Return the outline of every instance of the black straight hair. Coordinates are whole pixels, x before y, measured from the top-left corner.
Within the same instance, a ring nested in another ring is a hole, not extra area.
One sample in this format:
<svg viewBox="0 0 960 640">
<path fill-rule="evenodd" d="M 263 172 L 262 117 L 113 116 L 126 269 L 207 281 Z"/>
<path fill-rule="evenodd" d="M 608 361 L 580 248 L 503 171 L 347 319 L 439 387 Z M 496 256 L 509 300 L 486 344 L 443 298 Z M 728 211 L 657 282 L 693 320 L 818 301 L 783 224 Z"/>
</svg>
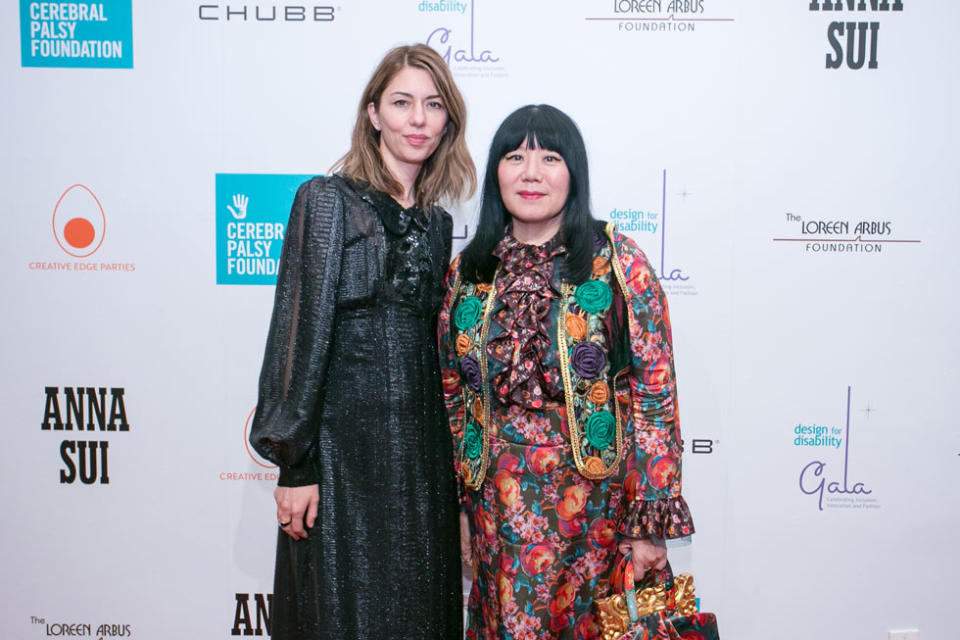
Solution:
<svg viewBox="0 0 960 640">
<path fill-rule="evenodd" d="M 488 155 L 476 232 L 461 254 L 461 273 L 465 280 L 475 283 L 491 282 L 499 260 L 491 253 L 503 237 L 512 217 L 506 209 L 499 190 L 498 169 L 500 160 L 508 153 L 525 144 L 528 148 L 552 151 L 562 156 L 570 175 L 570 188 L 564 207 L 560 233 L 567 251 L 563 271 L 564 280 L 573 284 L 580 284 L 590 277 L 596 234 L 602 234 L 602 225 L 593 219 L 589 203 L 589 180 L 586 150 L 583 139 L 574 121 L 564 113 L 553 106 L 541 104 L 521 107 L 507 117 L 495 133 Z"/>
</svg>

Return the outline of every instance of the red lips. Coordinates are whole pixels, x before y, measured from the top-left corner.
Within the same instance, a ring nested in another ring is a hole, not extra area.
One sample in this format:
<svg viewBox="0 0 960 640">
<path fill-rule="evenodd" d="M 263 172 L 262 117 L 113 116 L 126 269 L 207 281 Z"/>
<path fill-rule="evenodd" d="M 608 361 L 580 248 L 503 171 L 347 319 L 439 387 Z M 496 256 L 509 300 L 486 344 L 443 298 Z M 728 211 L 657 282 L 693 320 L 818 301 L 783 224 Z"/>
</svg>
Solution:
<svg viewBox="0 0 960 640">
<path fill-rule="evenodd" d="M 403 137 L 413 146 L 421 146 L 429 140 L 428 136 L 417 134 L 412 135 L 407 135 Z"/>
<path fill-rule="evenodd" d="M 541 192 L 533 191 L 519 191 L 518 194 L 521 197 L 527 200 L 535 200 L 540 198 L 544 196 L 545 194 Z"/>
</svg>

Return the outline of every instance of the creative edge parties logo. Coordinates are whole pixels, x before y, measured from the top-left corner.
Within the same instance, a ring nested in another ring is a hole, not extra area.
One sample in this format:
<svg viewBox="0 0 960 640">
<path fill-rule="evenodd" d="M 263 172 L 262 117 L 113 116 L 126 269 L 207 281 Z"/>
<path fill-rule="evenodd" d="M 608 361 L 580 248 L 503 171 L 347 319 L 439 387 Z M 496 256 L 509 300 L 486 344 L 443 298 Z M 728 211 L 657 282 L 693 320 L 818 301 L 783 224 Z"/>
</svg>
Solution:
<svg viewBox="0 0 960 640">
<path fill-rule="evenodd" d="M 851 387 L 847 386 L 845 429 L 830 425 L 813 424 L 807 425 L 799 423 L 792 428 L 793 446 L 815 448 L 829 452 L 837 452 L 843 446 L 842 478 L 828 470 L 828 463 L 820 459 L 813 460 L 804 466 L 799 475 L 799 489 L 804 494 L 817 497 L 818 510 L 823 511 L 825 503 L 827 508 L 877 509 L 881 507 L 876 498 L 870 497 L 873 492 L 865 483 L 854 479 L 849 468 L 851 422 L 850 418 L 851 402 Z"/>
<path fill-rule="evenodd" d="M 665 168 L 662 172 L 661 189 L 661 205 L 659 213 L 651 209 L 615 208 L 609 211 L 607 216 L 616 226 L 619 232 L 632 238 L 643 248 L 647 247 L 649 243 L 645 242 L 642 233 L 655 237 L 659 234 L 660 242 L 659 264 L 650 258 L 651 254 L 645 250 L 665 292 L 669 295 L 696 295 L 697 291 L 690 277 L 677 267 L 668 268 L 666 232 L 667 212 L 667 173 Z M 684 198 L 690 195 L 685 188 L 678 195 Z"/>
<path fill-rule="evenodd" d="M 249 430 L 256 410 L 255 406 L 248 414 L 243 426 L 243 446 L 247 456 L 258 468 L 251 471 L 223 471 L 219 473 L 219 480 L 236 481 L 263 481 L 276 482 L 278 478 L 277 466 L 261 458 L 249 444 Z"/>
<path fill-rule="evenodd" d="M 99 2 L 80 1 L 70 2 L 36 2 L 29 0 L 20 0 L 21 50 L 21 66 L 26 67 L 96 68 L 133 68 L 132 13 L 131 8 L 132 0 L 103 0 Z"/>
<path fill-rule="evenodd" d="M 441 26 L 433 29 L 424 41 L 429 46 L 433 47 L 446 61 L 454 75 L 461 77 L 503 78 L 508 76 L 499 56 L 492 50 L 481 45 L 476 20 L 476 8 L 477 0 L 461 0 L 450 2 L 445 0 L 444 2 L 430 1 L 417 3 L 418 11 L 424 11 L 465 16 L 469 13 L 469 30 L 458 27 Z"/>
<path fill-rule="evenodd" d="M 72 184 L 61 194 L 54 205 L 52 217 L 52 232 L 56 244 L 62 252 L 78 260 L 33 260 L 28 263 L 28 267 L 31 271 L 88 273 L 92 272 L 111 273 L 133 272 L 137 268 L 134 262 L 109 262 L 102 259 L 96 260 L 91 257 L 100 252 L 106 238 L 107 218 L 103 205 L 91 188 L 82 184 Z"/>
<path fill-rule="evenodd" d="M 593 0 L 591 7 L 611 7 L 606 11 L 594 10 L 592 15 L 585 18 L 587 22 L 616 23 L 618 33 L 665 32 L 678 32 L 693 33 L 698 26 L 719 23 L 732 23 L 735 19 L 713 12 L 718 0 L 603 0 L 599 2 Z"/>
<path fill-rule="evenodd" d="M 852 70 L 862 69 L 865 63 L 868 69 L 875 69 L 879 68 L 878 53 L 878 44 L 880 23 L 877 19 L 869 22 L 861 20 L 846 21 L 840 20 L 832 20 L 827 27 L 827 40 L 832 50 L 825 55 L 825 69 L 838 69 L 844 66 Z M 808 10 L 812 12 L 830 12 L 837 14 L 844 11 L 855 12 L 857 17 L 863 16 L 865 12 L 903 12 L 903 0 L 802 0 L 808 3 Z"/>
<path fill-rule="evenodd" d="M 285 230 L 292 204 L 299 185 L 314 176 L 302 174 L 215 174 L 216 259 L 217 285 L 230 285 L 275 284 Z"/>
</svg>

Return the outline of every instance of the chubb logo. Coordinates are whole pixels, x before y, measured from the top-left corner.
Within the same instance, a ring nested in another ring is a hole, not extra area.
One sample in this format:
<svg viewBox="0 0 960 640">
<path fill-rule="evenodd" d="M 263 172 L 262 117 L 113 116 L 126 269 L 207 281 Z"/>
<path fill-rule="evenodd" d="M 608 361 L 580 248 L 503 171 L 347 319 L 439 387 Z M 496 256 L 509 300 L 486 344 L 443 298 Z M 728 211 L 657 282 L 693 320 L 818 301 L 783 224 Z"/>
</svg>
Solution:
<svg viewBox="0 0 960 640">
<path fill-rule="evenodd" d="M 53 213 L 53 232 L 56 240 L 62 250 L 73 257 L 83 258 L 93 255 L 103 243 L 106 229 L 106 218 L 103 207 L 93 191 L 84 185 L 74 184 L 65 190 L 58 200 Z"/>
</svg>

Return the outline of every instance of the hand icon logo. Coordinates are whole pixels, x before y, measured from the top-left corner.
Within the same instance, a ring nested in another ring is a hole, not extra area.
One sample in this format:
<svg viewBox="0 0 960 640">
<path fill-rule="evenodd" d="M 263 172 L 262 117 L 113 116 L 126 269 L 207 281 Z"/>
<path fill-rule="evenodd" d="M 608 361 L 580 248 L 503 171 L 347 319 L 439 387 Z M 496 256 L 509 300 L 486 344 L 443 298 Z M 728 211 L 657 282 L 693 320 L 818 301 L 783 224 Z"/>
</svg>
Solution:
<svg viewBox="0 0 960 640">
<path fill-rule="evenodd" d="M 246 195 L 240 194 L 235 194 L 232 199 L 233 206 L 228 205 L 228 209 L 235 219 L 241 220 L 245 218 L 246 216 L 249 199 Z M 234 205 L 238 209 L 234 209 Z"/>
</svg>

